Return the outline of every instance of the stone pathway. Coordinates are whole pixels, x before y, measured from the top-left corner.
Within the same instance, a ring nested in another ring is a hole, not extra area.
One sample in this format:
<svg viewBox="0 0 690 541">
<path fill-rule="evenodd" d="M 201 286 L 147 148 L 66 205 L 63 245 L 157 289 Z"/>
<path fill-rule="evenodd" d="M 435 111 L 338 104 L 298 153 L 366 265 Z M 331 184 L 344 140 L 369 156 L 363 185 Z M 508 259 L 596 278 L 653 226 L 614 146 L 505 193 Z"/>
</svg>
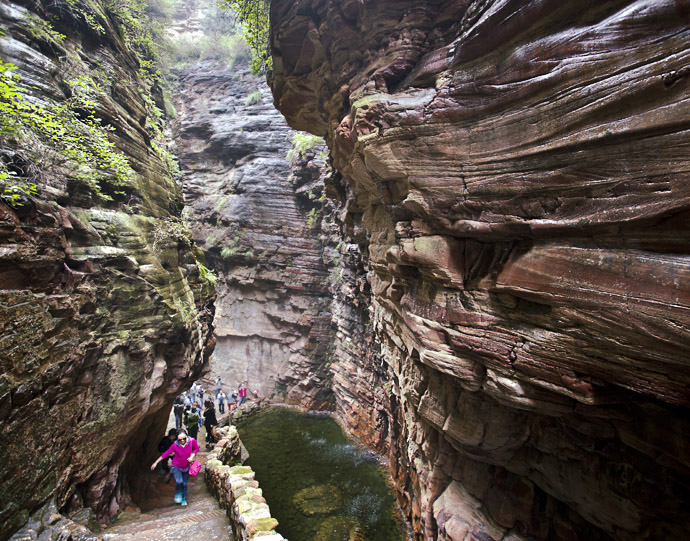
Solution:
<svg viewBox="0 0 690 541">
<path fill-rule="evenodd" d="M 187 508 L 173 503 L 175 490 L 173 480 L 166 484 L 156 472 L 157 480 L 150 487 L 150 498 L 140 503 L 142 512 L 130 512 L 121 514 L 118 520 L 101 533 L 104 540 L 123 541 L 150 541 L 167 540 L 208 541 L 221 540 L 228 541 L 233 539 L 230 523 L 225 511 L 220 508 L 217 501 L 205 485 L 203 471 L 195 478 L 191 477 L 188 486 Z M 207 454 L 201 429 L 199 436 L 200 451 L 198 455 L 199 461 L 205 464 Z"/>
</svg>

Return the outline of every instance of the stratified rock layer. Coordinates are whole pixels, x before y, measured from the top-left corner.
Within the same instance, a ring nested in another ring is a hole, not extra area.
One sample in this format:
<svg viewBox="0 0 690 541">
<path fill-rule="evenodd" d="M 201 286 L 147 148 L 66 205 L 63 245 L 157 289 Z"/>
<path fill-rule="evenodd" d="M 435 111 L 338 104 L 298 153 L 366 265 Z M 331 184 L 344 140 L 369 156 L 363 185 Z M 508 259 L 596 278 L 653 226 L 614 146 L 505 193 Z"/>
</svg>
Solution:
<svg viewBox="0 0 690 541">
<path fill-rule="evenodd" d="M 86 23 L 78 11 L 57 3 L 2 2 L 0 14 L 3 30 L 0 45 L 2 60 L 14 63 L 30 100 L 47 108 L 66 100 L 66 78 L 97 76 L 107 81 L 95 105 L 96 115 L 114 128 L 112 139 L 137 173 L 111 202 L 100 199 L 65 166 L 47 168 L 49 162 L 32 164 L 44 168 L 38 195 L 15 206 L 0 201 L 0 337 L 1 341 L 0 414 L 2 441 L 0 448 L 0 537 L 5 538 L 46 502 L 53 499 L 58 505 L 46 508 L 69 511 L 90 506 L 101 520 L 114 515 L 125 503 L 139 476 L 127 476 L 146 463 L 167 423 L 173 397 L 200 374 L 212 348 L 213 289 L 199 277 L 199 267 L 179 218 L 181 194 L 150 143 L 146 128 L 147 106 L 138 90 L 148 85 L 138 77 L 138 60 L 124 44 L 111 18 L 103 17 L 100 4 L 91 2 L 85 8 L 101 26 L 102 32 Z M 10 137 L 2 140 L 3 159 L 17 152 L 16 142 Z M 47 20 L 68 38 L 57 42 L 46 29 Z"/>
<path fill-rule="evenodd" d="M 365 230 L 359 240 L 372 293 L 376 339 L 368 350 L 387 362 L 390 381 L 375 391 L 389 407 L 383 417 L 374 402 L 338 401 L 338 412 L 359 432 L 378 423 L 385 430 L 400 497 L 419 538 L 464 539 L 468 536 L 555 538 L 688 538 L 689 513 L 690 292 L 688 288 L 690 191 L 688 79 L 690 9 L 681 2 L 666 0 L 591 2 L 527 1 L 276 1 L 272 2 L 273 91 L 275 103 L 293 127 L 325 135 L 346 188 L 340 191 L 346 226 Z M 337 396 L 356 396 L 363 381 L 381 381 L 376 363 L 360 362 L 354 379 L 336 376 Z"/>
<path fill-rule="evenodd" d="M 290 135 L 294 133 L 270 103 L 270 93 L 263 79 L 250 73 L 245 63 L 230 67 L 220 62 L 205 61 L 194 64 L 180 71 L 176 103 L 178 115 L 175 131 L 175 140 L 185 183 L 184 190 L 195 238 L 203 247 L 210 265 L 219 272 L 218 297 L 215 324 L 218 343 L 205 380 L 207 388 L 214 389 L 215 377 L 220 375 L 227 395 L 243 381 L 251 391 L 258 390 L 260 398 L 271 397 L 310 409 L 332 409 L 327 353 L 332 347 L 327 267 L 322 262 L 322 242 L 316 219 L 309 221 L 309 213 L 319 195 L 309 192 L 309 186 L 318 180 L 320 169 L 299 158 L 300 174 L 290 182 L 291 169 L 286 157 L 291 146 Z"/>
</svg>

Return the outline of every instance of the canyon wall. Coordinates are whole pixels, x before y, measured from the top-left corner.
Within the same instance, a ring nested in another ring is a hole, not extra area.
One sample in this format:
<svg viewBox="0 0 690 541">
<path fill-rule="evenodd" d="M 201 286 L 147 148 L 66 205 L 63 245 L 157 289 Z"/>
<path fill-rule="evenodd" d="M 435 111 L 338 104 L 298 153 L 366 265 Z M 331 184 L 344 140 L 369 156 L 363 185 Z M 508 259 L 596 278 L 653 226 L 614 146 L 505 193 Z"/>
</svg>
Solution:
<svg viewBox="0 0 690 541">
<path fill-rule="evenodd" d="M 270 92 L 264 77 L 250 74 L 247 51 L 238 50 L 232 60 L 212 52 L 173 68 L 178 84 L 174 98 L 177 115 L 173 133 L 184 181 L 185 211 L 198 245 L 203 247 L 207 261 L 219 274 L 215 322 L 217 345 L 201 384 L 213 390 L 216 377 L 220 375 L 227 393 L 244 381 L 262 397 L 308 409 L 335 410 L 344 425 L 353 428 L 363 442 L 380 452 L 386 449 L 385 437 L 391 398 L 384 390 L 387 371 L 372 335 L 371 289 L 365 275 L 369 269 L 358 245 L 367 239 L 351 188 L 327 163 L 324 144 L 291 129 L 271 102 Z M 203 39 L 212 39 L 219 28 L 218 18 L 229 17 L 206 0 L 194 0 L 179 7 L 170 31 L 174 42 L 197 48 Z M 222 30 L 225 36 L 236 30 L 230 24 Z M 360 370 L 363 360 L 374 369 Z"/>
<path fill-rule="evenodd" d="M 221 59 L 198 60 L 177 70 L 175 140 L 184 182 L 185 212 L 199 246 L 203 248 L 209 265 L 219 273 L 215 321 L 217 344 L 202 382 L 207 390 L 215 390 L 215 378 L 220 375 L 227 395 L 242 382 L 261 396 L 311 409 L 333 409 L 328 360 L 333 338 L 329 309 L 328 271 L 322 260 L 323 243 L 317 218 L 311 210 L 321 207 L 319 178 L 324 161 L 316 149 L 294 156 L 294 172 L 287 158 L 294 133 L 273 106 L 265 79 L 250 72 L 247 56 L 229 64 Z M 179 13 L 177 36 L 183 39 L 196 29 L 187 13 Z M 200 2 L 202 17 L 211 13 L 211 6 Z"/>
<path fill-rule="evenodd" d="M 327 194 L 340 200 L 339 220 L 355 248 L 350 252 L 367 278 L 357 294 L 371 297 L 371 311 L 353 308 L 362 333 L 350 351 L 359 363 L 333 369 L 337 411 L 354 433 L 388 451 L 400 499 L 418 538 L 655 539 L 688 537 L 689 519 L 690 292 L 687 285 L 690 221 L 688 69 L 690 8 L 683 2 L 664 0 L 585 2 L 479 0 L 408 2 L 379 1 L 275 0 L 272 4 L 273 101 L 292 127 L 326 137 L 337 173 L 327 184 Z M 366 393 L 359 408 L 351 398 Z"/>
<path fill-rule="evenodd" d="M 0 148 L 0 335 L 1 339 L 0 412 L 3 439 L 0 448 L 0 538 L 5 538 L 28 520 L 30 514 L 51 500 L 49 513 L 58 510 L 71 514 L 85 507 L 94 509 L 97 518 L 106 520 L 127 504 L 138 469 L 152 462 L 156 444 L 166 426 L 173 397 L 198 377 L 212 350 L 213 286 L 203 274 L 190 234 L 181 221 L 182 197 L 157 134 L 162 97 L 117 16 L 98 2 L 63 3 L 59 2 L 7 1 L 0 4 L 0 57 L 17 68 L 3 66 L 0 105 L 2 112 Z M 6 89 L 12 80 L 24 90 L 13 96 Z"/>
</svg>

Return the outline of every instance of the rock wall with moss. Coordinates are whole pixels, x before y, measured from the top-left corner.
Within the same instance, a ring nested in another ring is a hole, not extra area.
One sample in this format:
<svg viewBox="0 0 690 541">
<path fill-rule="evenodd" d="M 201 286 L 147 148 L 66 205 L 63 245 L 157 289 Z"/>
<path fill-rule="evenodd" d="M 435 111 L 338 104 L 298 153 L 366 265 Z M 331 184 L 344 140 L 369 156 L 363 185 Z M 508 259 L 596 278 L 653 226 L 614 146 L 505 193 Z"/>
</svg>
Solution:
<svg viewBox="0 0 690 541">
<path fill-rule="evenodd" d="M 591 539 L 688 538 L 689 473 L 690 296 L 687 285 L 690 191 L 688 92 L 689 11 L 682 2 L 642 0 L 587 2 L 480 0 L 376 1 L 274 0 L 271 4 L 274 102 L 292 127 L 325 136 L 341 179 L 342 221 L 354 234 L 371 294 L 371 346 L 349 346 L 360 358 L 335 378 L 338 408 L 356 434 L 368 434 L 375 425 L 387 446 L 399 497 L 419 539 Z M 359 402 L 362 393 L 375 396 Z"/>
<path fill-rule="evenodd" d="M 183 203 L 173 163 L 164 145 L 160 80 L 132 21 L 143 20 L 135 2 L 75 1 L 11 1 L 0 4 L 0 59 L 2 63 L 0 145 L 0 336 L 1 345 L 0 416 L 3 443 L 0 447 L 0 538 L 20 527 L 36 509 L 52 500 L 66 515 L 90 507 L 99 519 L 108 519 L 130 500 L 138 467 L 148 462 L 167 421 L 172 398 L 199 376 L 212 350 L 213 286 L 200 261 L 202 254 L 192 246 L 190 233 L 180 218 Z"/>
</svg>

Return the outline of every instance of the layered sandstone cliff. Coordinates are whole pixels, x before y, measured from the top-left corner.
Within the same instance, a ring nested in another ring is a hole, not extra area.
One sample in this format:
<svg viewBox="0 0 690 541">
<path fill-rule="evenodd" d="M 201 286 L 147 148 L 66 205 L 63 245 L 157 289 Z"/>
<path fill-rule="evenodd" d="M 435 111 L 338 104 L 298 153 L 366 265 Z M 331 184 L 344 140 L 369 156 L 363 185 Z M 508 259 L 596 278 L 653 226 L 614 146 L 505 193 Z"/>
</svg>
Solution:
<svg viewBox="0 0 690 541">
<path fill-rule="evenodd" d="M 690 294 L 687 287 L 689 215 L 688 108 L 689 8 L 669 0 L 611 1 L 602 3 L 483 1 L 372 2 L 315 0 L 298 2 L 272 2 L 273 93 L 275 102 L 292 127 L 325 136 L 342 179 L 343 222 L 359 245 L 372 294 L 374 328 L 362 362 L 335 376 L 338 398 L 364 391 L 379 397 L 358 408 L 336 398 L 339 413 L 360 434 L 377 425 L 386 438 L 401 499 L 419 537 L 463 539 L 471 535 L 495 538 L 687 538 L 690 480 L 688 442 Z M 380 382 L 372 392 L 365 382 Z M 378 360 L 385 362 L 386 383 Z"/>
<path fill-rule="evenodd" d="M 98 518 L 107 519 L 127 503 L 137 469 L 147 463 L 167 422 L 173 397 L 198 377 L 212 349 L 213 286 L 200 275 L 200 267 L 187 230 L 179 218 L 183 199 L 152 133 L 153 100 L 160 98 L 131 47 L 122 40 L 128 35 L 111 11 L 98 2 L 77 3 L 14 1 L 0 5 L 0 54 L 4 62 L 12 62 L 24 92 L 21 99 L 38 107 L 34 124 L 3 124 L 1 152 L 2 164 L 18 178 L 24 176 L 38 182 L 37 194 L 12 200 L 8 185 L 4 183 L 0 211 L 0 334 L 1 338 L 0 413 L 2 440 L 0 447 L 0 537 L 4 538 L 28 520 L 29 515 L 51 499 L 55 503 L 48 511 L 74 512 L 85 506 L 94 509 Z M 128 180 L 113 181 L 112 167 L 99 168 L 78 153 L 86 144 L 95 156 L 115 161 L 115 153 L 124 157 L 132 169 Z M 114 150 L 96 137 L 107 124 Z M 79 92 L 89 93 L 73 110 L 64 109 Z M 52 141 L 45 133 L 66 126 L 61 140 Z"/>
<path fill-rule="evenodd" d="M 178 114 L 174 136 L 183 176 L 187 218 L 193 225 L 194 237 L 203 248 L 208 262 L 219 274 L 217 307 L 215 321 L 217 345 L 204 381 L 208 389 L 214 389 L 215 378 L 220 375 L 227 395 L 243 381 L 262 398 L 270 397 L 310 409 L 333 409 L 327 358 L 333 338 L 329 309 L 328 272 L 322 260 L 323 243 L 316 218 L 310 219 L 310 210 L 320 206 L 318 193 L 309 189 L 318 179 L 321 169 L 314 163 L 315 153 L 297 159 L 295 176 L 287 158 L 293 132 L 272 105 L 269 91 L 263 78 L 250 73 L 247 60 L 241 60 L 231 67 L 217 59 L 192 63 L 180 70 L 176 104 Z"/>
</svg>

